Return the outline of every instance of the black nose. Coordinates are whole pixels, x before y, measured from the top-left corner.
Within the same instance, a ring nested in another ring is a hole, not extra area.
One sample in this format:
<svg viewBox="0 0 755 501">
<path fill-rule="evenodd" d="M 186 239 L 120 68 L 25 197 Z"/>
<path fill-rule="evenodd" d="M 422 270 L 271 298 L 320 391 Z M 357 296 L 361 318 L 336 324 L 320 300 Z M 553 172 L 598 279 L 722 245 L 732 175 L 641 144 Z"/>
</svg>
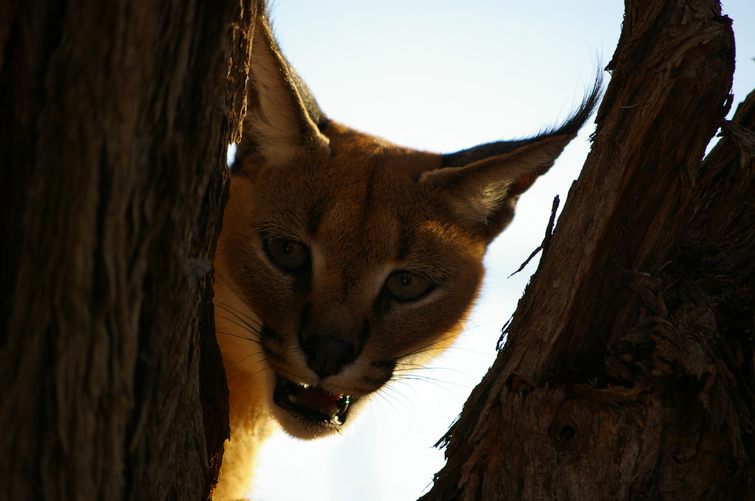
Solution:
<svg viewBox="0 0 755 501">
<path fill-rule="evenodd" d="M 302 347 L 307 357 L 307 362 L 309 367 L 322 378 L 324 378 L 339 373 L 344 366 L 355 359 L 356 355 L 356 351 L 354 345 L 348 342 L 329 335 L 317 335 L 302 340 Z"/>
</svg>

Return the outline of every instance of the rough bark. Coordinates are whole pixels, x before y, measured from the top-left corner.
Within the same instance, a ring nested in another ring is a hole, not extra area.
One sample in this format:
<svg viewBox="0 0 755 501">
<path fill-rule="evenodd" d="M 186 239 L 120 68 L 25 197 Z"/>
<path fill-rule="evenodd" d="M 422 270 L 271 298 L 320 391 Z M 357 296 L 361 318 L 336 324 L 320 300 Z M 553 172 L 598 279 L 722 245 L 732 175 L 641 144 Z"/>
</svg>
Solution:
<svg viewBox="0 0 755 501">
<path fill-rule="evenodd" d="M 610 68 L 614 73 L 597 117 L 593 147 L 579 180 L 573 187 L 557 227 L 508 330 L 508 340 L 490 372 L 470 396 L 460 417 L 445 438 L 448 462 L 423 500 L 537 499 L 754 499 L 755 483 L 753 336 L 755 283 L 755 93 L 749 96 L 731 123 L 723 123 L 723 138 L 703 162 L 704 149 L 728 112 L 735 51 L 729 18 L 722 17 L 719 2 L 707 0 L 627 1 L 623 31 Z"/>
<path fill-rule="evenodd" d="M 211 260 L 224 202 L 226 145 L 237 131 L 244 104 L 244 88 L 254 7 L 253 0 L 212 2 L 160 1 L 151 2 L 78 0 L 41 2 L 2 2 L 0 9 L 0 189 L 3 243 L 0 264 L 0 381 L 0 499 L 205 499 L 217 474 L 223 441 L 227 434 L 227 389 L 213 329 L 211 294 Z"/>
</svg>

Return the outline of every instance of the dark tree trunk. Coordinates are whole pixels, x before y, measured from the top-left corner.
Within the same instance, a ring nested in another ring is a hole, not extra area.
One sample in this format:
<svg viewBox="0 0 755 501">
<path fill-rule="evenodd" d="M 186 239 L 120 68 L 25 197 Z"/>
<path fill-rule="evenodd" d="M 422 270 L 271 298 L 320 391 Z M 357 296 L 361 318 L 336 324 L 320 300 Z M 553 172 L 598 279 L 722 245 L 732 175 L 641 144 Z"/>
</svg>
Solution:
<svg viewBox="0 0 755 501">
<path fill-rule="evenodd" d="M 749 96 L 730 124 L 721 122 L 728 110 L 734 51 L 730 19 L 721 16 L 719 2 L 708 0 L 627 0 L 623 31 L 610 68 L 614 74 L 599 112 L 593 147 L 582 174 L 571 191 L 555 234 L 546 240 L 545 253 L 508 330 L 508 340 L 490 372 L 472 394 L 446 439 L 448 461 L 425 500 L 536 499 L 753 499 L 755 484 L 753 336 L 755 281 L 755 93 Z M 711 136 L 723 124 L 723 138 L 705 160 L 701 161 Z"/>
<path fill-rule="evenodd" d="M 0 5 L 0 189 L 3 244 L 0 265 L 0 480 L 0 498 L 10 500 L 53 499 L 205 499 L 217 473 L 224 438 L 228 435 L 225 380 L 213 332 L 211 293 L 211 259 L 221 219 L 226 180 L 225 149 L 237 130 L 242 109 L 254 4 L 252 0 L 211 2 L 167 1 L 146 2 L 89 0 L 30 2 L 10 0 Z"/>
</svg>

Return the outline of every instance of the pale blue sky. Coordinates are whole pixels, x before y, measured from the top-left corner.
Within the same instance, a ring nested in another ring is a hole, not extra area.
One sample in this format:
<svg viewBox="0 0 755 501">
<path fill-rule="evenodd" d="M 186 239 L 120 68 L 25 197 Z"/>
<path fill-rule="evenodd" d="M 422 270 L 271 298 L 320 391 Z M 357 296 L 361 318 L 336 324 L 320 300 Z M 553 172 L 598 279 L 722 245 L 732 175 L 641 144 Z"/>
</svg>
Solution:
<svg viewBox="0 0 755 501">
<path fill-rule="evenodd" d="M 332 118 L 404 145 L 436 151 L 451 151 L 483 142 L 532 134 L 568 115 L 592 80 L 599 62 L 608 63 L 618 39 L 624 4 L 618 0 L 542 1 L 520 2 L 509 0 L 431 0 L 364 2 L 349 0 L 296 1 L 279 0 L 271 7 L 274 27 L 284 52 L 309 84 L 325 112 Z M 482 295 L 460 343 L 423 374 L 433 379 L 400 384 L 375 400 L 343 437 L 314 444 L 284 439 L 272 441 L 261 461 L 263 465 L 255 498 L 259 501 L 305 500 L 310 501 L 397 501 L 417 499 L 443 461 L 442 452 L 431 448 L 460 410 L 467 395 L 492 362 L 500 328 L 513 311 L 535 263 L 514 278 L 506 279 L 541 241 L 554 194 L 564 199 L 588 152 L 587 126 L 550 171 L 521 199 L 516 220 L 490 248 L 486 261 L 488 275 Z M 733 17 L 739 55 L 734 91 L 737 103 L 755 86 L 755 11 L 750 0 L 723 1 L 725 12 Z"/>
</svg>

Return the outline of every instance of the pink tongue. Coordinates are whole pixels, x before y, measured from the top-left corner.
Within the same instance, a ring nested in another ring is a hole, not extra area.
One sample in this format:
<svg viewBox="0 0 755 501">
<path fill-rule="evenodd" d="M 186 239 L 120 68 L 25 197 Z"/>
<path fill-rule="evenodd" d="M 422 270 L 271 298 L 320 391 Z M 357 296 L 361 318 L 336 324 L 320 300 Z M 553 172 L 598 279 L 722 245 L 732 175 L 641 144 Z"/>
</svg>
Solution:
<svg viewBox="0 0 755 501">
<path fill-rule="evenodd" d="M 308 389 L 289 395 L 290 401 L 295 404 L 304 407 L 314 410 L 326 416 L 335 416 L 340 410 L 339 403 L 343 395 L 336 395 L 317 388 L 308 388 Z"/>
</svg>

